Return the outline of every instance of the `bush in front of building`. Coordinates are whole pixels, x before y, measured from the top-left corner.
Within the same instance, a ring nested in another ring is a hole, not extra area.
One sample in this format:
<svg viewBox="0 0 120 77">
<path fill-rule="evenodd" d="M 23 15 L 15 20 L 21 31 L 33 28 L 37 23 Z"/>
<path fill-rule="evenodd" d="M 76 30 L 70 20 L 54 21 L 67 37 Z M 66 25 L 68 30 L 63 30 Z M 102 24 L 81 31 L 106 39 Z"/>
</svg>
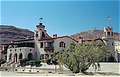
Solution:
<svg viewBox="0 0 120 77">
<path fill-rule="evenodd" d="M 57 58 L 58 63 L 61 69 L 63 69 L 63 64 L 66 68 L 70 69 L 73 73 L 80 73 L 78 72 L 86 73 L 86 70 L 88 70 L 90 66 L 96 67 L 95 68 L 95 70 L 99 69 L 100 65 L 99 62 L 103 59 L 105 58 L 105 53 L 106 55 L 107 50 L 105 45 L 96 45 L 94 42 L 90 44 L 83 44 L 77 45 L 73 43 L 68 47 L 70 48 L 65 49 L 64 52 L 60 51 L 59 50 L 55 56 L 55 58 Z"/>
<path fill-rule="evenodd" d="M 0 60 L 0 67 L 2 63 L 3 65 L 6 61 L 7 60 L 1 59 Z"/>
<path fill-rule="evenodd" d="M 105 56 L 105 55 L 107 51 L 106 48 L 106 46 L 104 45 L 98 46 L 100 45 L 95 45 L 97 44 L 93 42 L 92 44 L 84 44 L 80 45 L 82 44 L 79 45 L 71 44 L 69 48 L 66 50 L 65 51 L 63 54 L 64 54 L 64 65 L 68 68 L 74 73 L 80 73 L 78 72 L 86 73 L 86 69 L 87 71 L 91 65 L 95 67 L 95 70 L 99 68 L 100 66 L 99 62 L 106 57 Z"/>
<path fill-rule="evenodd" d="M 24 60 L 20 60 L 20 66 L 24 67 L 25 66 L 29 65 L 39 67 L 42 65 L 40 60 L 34 60 L 22 59 Z"/>
</svg>

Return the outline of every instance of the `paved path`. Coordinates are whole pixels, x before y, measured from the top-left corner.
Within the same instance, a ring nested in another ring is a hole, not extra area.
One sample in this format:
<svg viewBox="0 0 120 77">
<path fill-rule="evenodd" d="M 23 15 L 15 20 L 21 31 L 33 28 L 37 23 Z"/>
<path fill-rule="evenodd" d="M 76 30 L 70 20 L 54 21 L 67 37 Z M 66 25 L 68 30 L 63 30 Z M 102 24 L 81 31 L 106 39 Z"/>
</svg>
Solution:
<svg viewBox="0 0 120 77">
<path fill-rule="evenodd" d="M 95 77 L 102 76 L 107 76 L 105 77 L 110 76 L 111 77 L 116 76 L 114 77 L 120 76 L 120 63 L 101 63 L 101 71 L 99 71 L 95 72 L 93 69 L 93 67 L 92 67 L 87 71 L 92 72 L 94 72 L 94 75 L 88 75 L 90 76 L 86 75 L 81 74 L 83 73 L 75 74 L 69 72 L 65 73 L 64 71 L 64 74 L 54 73 L 45 73 L 41 72 L 43 73 L 40 72 L 36 73 L 38 72 L 34 73 L 31 72 L 30 74 L 29 72 L 25 73 L 18 73 L 14 72 L 0 71 L 1 76 L 0 74 L 0 76 L 3 77 L 7 77 L 12 76 L 10 77 L 17 76 L 21 76 L 19 77 L 26 76 L 32 76 L 30 77 L 39 76 L 57 76 L 55 75 L 60 76 L 86 76 L 84 77 L 88 76 L 86 77 L 93 76 L 97 76 Z M 49 66 L 44 67 L 46 68 L 47 67 L 52 68 Z"/>
</svg>

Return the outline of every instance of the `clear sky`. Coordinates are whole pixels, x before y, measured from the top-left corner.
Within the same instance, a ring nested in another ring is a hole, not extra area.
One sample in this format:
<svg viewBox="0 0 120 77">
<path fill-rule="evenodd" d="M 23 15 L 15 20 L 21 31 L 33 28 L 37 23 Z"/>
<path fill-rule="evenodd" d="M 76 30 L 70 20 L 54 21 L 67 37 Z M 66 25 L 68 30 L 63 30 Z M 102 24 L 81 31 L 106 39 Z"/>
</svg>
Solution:
<svg viewBox="0 0 120 77">
<path fill-rule="evenodd" d="M 119 23 L 120 25 L 119 18 L 119 10 L 120 4 L 119 6 L 119 1 L 115 0 L 106 0 L 102 1 L 98 0 L 79 0 L 73 1 L 69 0 L 63 1 L 49 1 L 51 0 L 45 1 L 39 1 L 33 0 L 35 1 L 29 0 L 31 1 L 26 0 L 28 1 L 1 1 L 0 5 L 1 10 L 0 15 L 1 13 L 0 22 L 1 20 L 0 24 L 5 25 L 12 25 L 17 27 L 29 29 L 33 31 L 35 30 L 36 26 L 39 22 L 39 18 L 43 17 L 43 22 L 46 26 L 47 31 L 50 35 L 54 34 L 63 35 L 69 35 L 80 32 L 93 29 L 102 29 L 107 26 L 108 26 L 107 16 L 111 16 L 112 19 L 111 22 L 113 28 L 115 32 L 120 32 Z"/>
</svg>

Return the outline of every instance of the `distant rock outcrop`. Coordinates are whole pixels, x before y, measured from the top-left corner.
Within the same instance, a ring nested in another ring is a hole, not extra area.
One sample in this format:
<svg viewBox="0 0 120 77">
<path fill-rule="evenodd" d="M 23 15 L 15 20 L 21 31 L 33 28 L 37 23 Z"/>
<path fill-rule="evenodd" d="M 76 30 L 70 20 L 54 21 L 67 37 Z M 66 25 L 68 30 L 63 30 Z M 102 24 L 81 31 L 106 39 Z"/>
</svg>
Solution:
<svg viewBox="0 0 120 77">
<path fill-rule="evenodd" d="M 78 41 L 78 39 L 76 38 L 81 37 L 85 40 L 91 40 L 97 38 L 102 38 L 104 33 L 104 31 L 102 30 L 90 30 L 86 31 L 78 33 L 72 35 L 70 36 Z M 119 40 L 120 42 L 120 33 L 114 32 L 113 33 L 114 36 L 112 37 L 116 40 Z"/>
<path fill-rule="evenodd" d="M 17 27 L 6 25 L 0 25 L 0 44 L 4 44 L 9 43 L 12 41 L 20 40 L 25 39 L 33 38 L 34 34 L 35 33 L 27 29 L 15 28 Z"/>
</svg>

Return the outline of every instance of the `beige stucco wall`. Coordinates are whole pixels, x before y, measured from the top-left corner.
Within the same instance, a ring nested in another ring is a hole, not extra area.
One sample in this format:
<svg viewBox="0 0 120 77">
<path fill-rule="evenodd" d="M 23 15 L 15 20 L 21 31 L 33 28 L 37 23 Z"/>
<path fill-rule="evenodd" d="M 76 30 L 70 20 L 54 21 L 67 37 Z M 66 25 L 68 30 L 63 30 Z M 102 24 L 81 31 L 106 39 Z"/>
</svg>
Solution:
<svg viewBox="0 0 120 77">
<path fill-rule="evenodd" d="M 74 42 L 75 44 L 76 42 L 74 40 L 68 37 L 61 37 L 63 38 L 58 38 L 54 40 L 54 46 L 53 44 L 54 48 L 54 52 L 57 51 L 59 51 L 69 47 L 70 44 Z M 59 44 L 62 40 L 65 44 L 65 48 L 59 47 Z"/>
</svg>

